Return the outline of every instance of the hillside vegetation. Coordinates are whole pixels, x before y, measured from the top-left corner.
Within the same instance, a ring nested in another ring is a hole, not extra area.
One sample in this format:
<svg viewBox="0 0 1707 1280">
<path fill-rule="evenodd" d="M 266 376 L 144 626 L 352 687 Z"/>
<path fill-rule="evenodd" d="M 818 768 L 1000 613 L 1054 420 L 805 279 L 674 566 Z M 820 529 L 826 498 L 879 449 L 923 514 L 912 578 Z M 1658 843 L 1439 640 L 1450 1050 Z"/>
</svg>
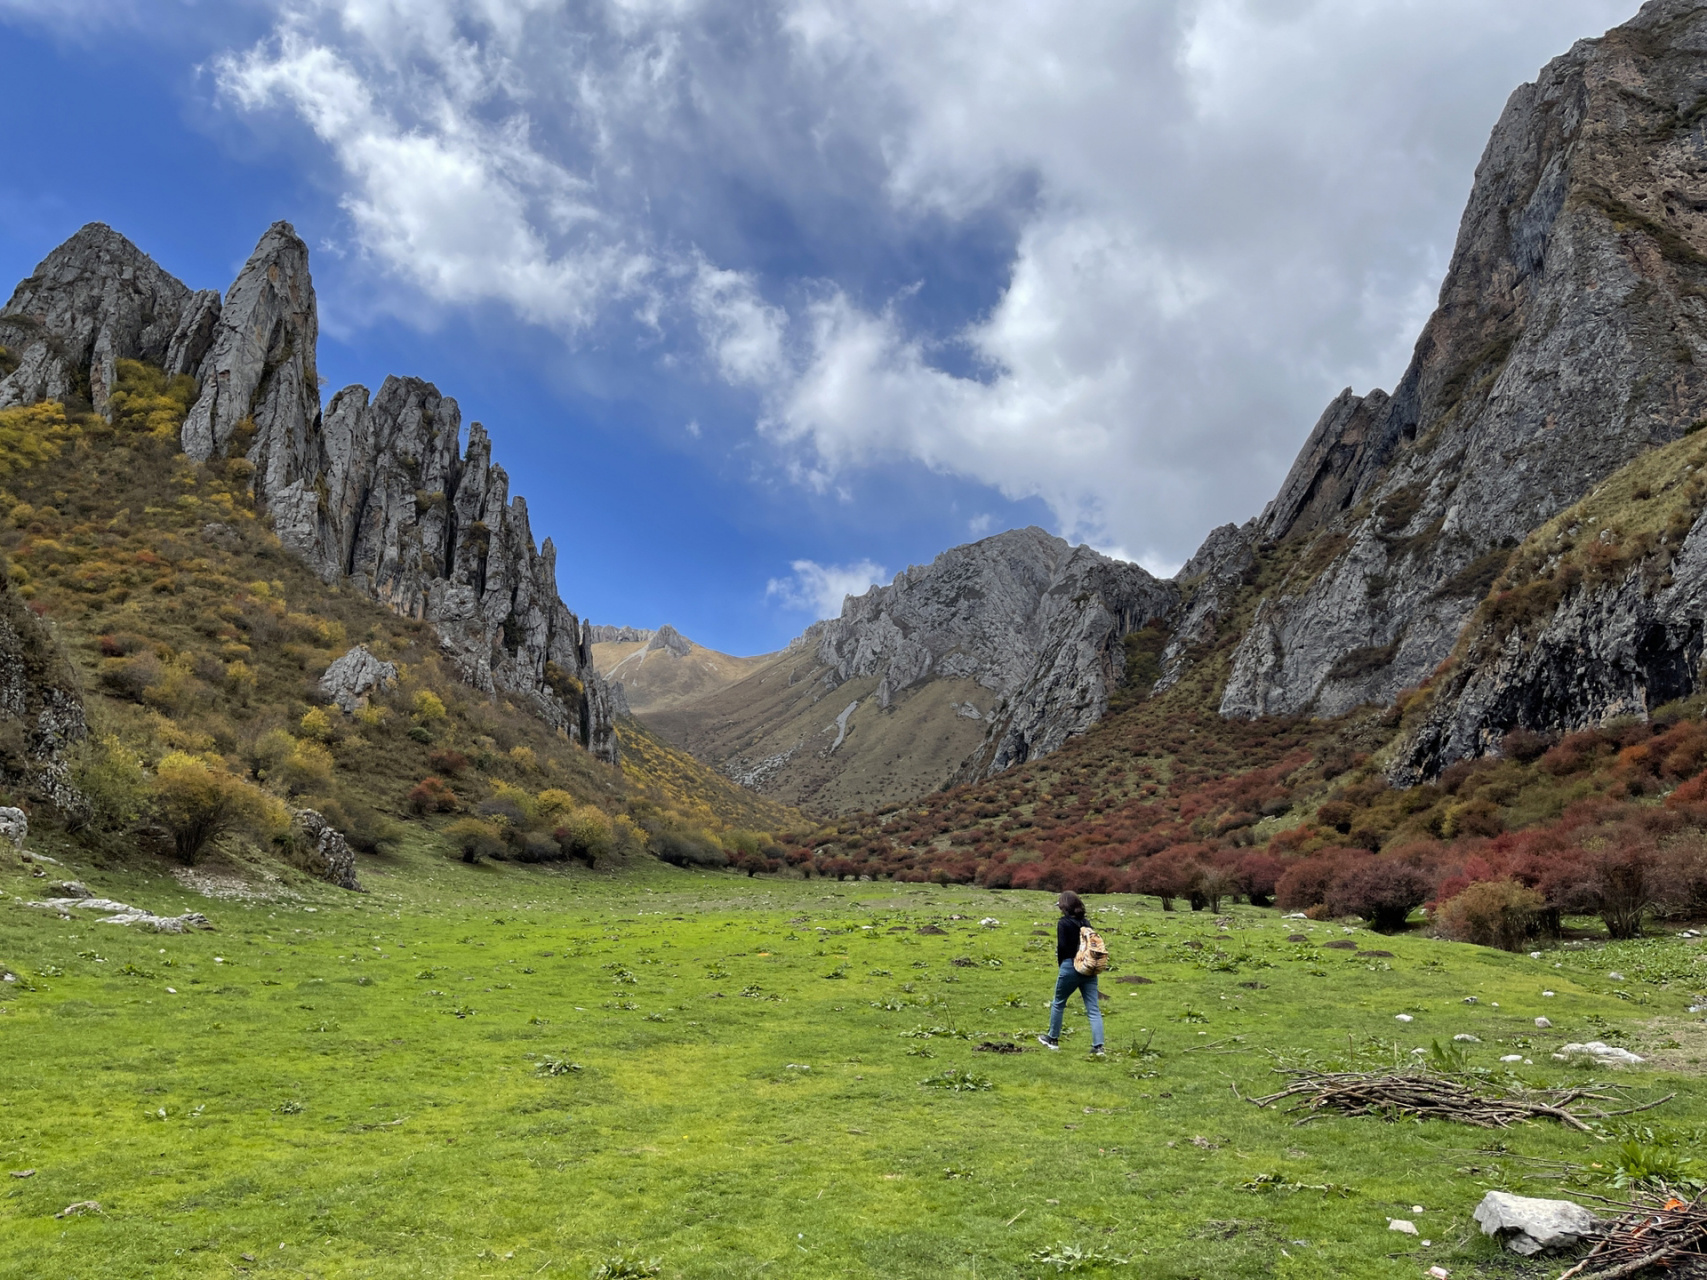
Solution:
<svg viewBox="0 0 1707 1280">
<path fill-rule="evenodd" d="M 73 779 L 88 801 L 63 817 L 87 846 L 120 857 L 139 842 L 186 862 L 210 855 L 221 842 L 235 857 L 291 855 L 288 807 L 320 809 L 362 852 L 383 852 L 415 823 L 435 831 L 462 856 L 588 863 L 672 850 L 712 864 L 774 846 L 773 833 L 799 822 L 789 811 L 742 790 L 631 722 L 622 726 L 624 764 L 611 769 L 506 700 L 482 695 L 458 681 L 440 659 L 431 627 L 320 581 L 282 547 L 255 514 L 247 492 L 252 465 L 239 456 L 196 465 L 178 450 L 178 430 L 194 392 L 193 382 L 126 360 L 112 402 L 112 421 L 53 402 L 0 412 L 0 541 L 12 590 L 49 624 L 81 680 L 92 733 L 71 762 Z M 399 680 L 349 716 L 317 690 L 322 670 L 358 642 L 398 668 Z M 25 782 L 16 780 L 5 800 L 31 802 Z"/>
<path fill-rule="evenodd" d="M 1007 887 L 1140 892 L 1202 908 L 1235 897 L 1328 915 L 1359 915 L 1397 925 L 1425 902 L 1443 909 L 1473 884 L 1486 886 L 1440 921 L 1458 936 L 1515 947 L 1556 931 L 1565 912 L 1598 913 L 1614 936 L 1631 936 L 1653 915 L 1707 915 L 1707 738 L 1702 695 L 1571 732 L 1513 731 L 1481 758 L 1453 763 L 1436 780 L 1405 788 L 1389 784 L 1388 769 L 1408 733 L 1429 713 L 1437 684 L 1452 677 L 1455 658 L 1389 708 L 1363 707 L 1335 719 L 1228 719 L 1216 714 L 1232 651 L 1264 592 L 1300 593 L 1328 560 L 1321 548 L 1306 541 L 1270 547 L 1180 682 L 1158 696 L 1146 696 L 1166 634 L 1151 628 L 1128 637 L 1128 682 L 1109 717 L 1055 754 L 990 780 L 835 822 L 814 834 L 815 857 L 826 872 Z M 1517 547 L 1477 569 L 1475 588 L 1486 596 L 1460 643 L 1459 655 L 1499 647 L 1549 621 L 1560 601 L 1626 581 L 1668 586 L 1671 562 L 1707 496 L 1707 445 L 1698 434 L 1640 457 Z"/>
</svg>

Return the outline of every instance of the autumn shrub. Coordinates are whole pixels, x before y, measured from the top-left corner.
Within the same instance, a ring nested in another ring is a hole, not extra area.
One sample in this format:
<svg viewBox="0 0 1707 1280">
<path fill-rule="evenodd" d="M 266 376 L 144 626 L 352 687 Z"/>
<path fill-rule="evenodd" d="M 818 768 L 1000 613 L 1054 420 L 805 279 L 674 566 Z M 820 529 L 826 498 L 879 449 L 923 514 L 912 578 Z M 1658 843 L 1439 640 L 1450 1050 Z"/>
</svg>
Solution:
<svg viewBox="0 0 1707 1280">
<path fill-rule="evenodd" d="M 408 792 L 405 803 L 411 812 L 420 815 L 435 813 L 456 812 L 460 807 L 460 802 L 452 789 L 441 779 L 435 776 L 428 776 Z"/>
<path fill-rule="evenodd" d="M 564 817 L 552 834 L 565 856 L 584 862 L 590 868 L 595 867 L 599 859 L 607 856 L 614 850 L 614 835 L 610 821 L 599 809 L 589 805 L 577 807 Z"/>
<path fill-rule="evenodd" d="M 193 865 L 212 842 L 240 827 L 263 822 L 277 803 L 246 782 L 228 773 L 223 766 L 180 751 L 166 755 L 156 768 L 150 795 L 150 810 L 170 834 L 176 856 L 186 865 Z"/>
<path fill-rule="evenodd" d="M 1368 920 L 1376 931 L 1389 933 L 1402 931 L 1411 911 L 1420 906 L 1429 898 L 1433 888 L 1432 878 L 1422 869 L 1396 857 L 1385 856 L 1355 860 L 1342 866 L 1329 885 L 1324 903 L 1334 915 L 1356 915 Z"/>
<path fill-rule="evenodd" d="M 137 755 L 126 748 L 115 735 L 101 735 L 87 740 L 73 753 L 72 781 L 89 805 L 80 815 L 86 824 L 98 830 L 120 831 L 136 822 L 146 809 L 150 795 L 148 778 Z"/>
<path fill-rule="evenodd" d="M 357 851 L 373 854 L 392 851 L 404 836 L 404 827 L 361 801 L 346 797 L 325 799 L 319 802 L 319 810 L 330 823 L 345 836 L 347 843 Z"/>
<path fill-rule="evenodd" d="M 127 657 L 108 658 L 100 664 L 98 678 L 102 687 L 114 695 L 128 700 L 140 702 L 151 688 L 160 683 L 164 676 L 164 666 L 151 651 L 144 650 Z"/>
<path fill-rule="evenodd" d="M 1545 900 L 1540 893 L 1509 878 L 1474 882 L 1433 910 L 1432 917 L 1437 932 L 1450 939 L 1510 951 L 1522 951 L 1525 942 L 1539 933 Z"/>
<path fill-rule="evenodd" d="M 653 834 L 649 842 L 650 851 L 662 861 L 680 867 L 701 867 L 714 868 L 726 866 L 729 860 L 720 846 L 703 832 L 661 831 Z"/>
<path fill-rule="evenodd" d="M 498 858 L 506 854 L 506 846 L 501 829 L 493 824 L 474 817 L 463 817 L 449 824 L 444 830 L 444 837 L 459 851 L 463 862 L 473 864 L 483 857 Z"/>
<path fill-rule="evenodd" d="M 1304 911 L 1327 904 L 1330 888 L 1338 875 L 1355 859 L 1368 856 L 1365 850 L 1328 849 L 1292 862 L 1278 879 L 1276 886 L 1276 904 L 1284 911 Z"/>
<path fill-rule="evenodd" d="M 436 749 L 428 753 L 428 764 L 436 773 L 451 777 L 460 776 L 469 766 L 469 758 L 462 752 L 451 749 Z"/>
<path fill-rule="evenodd" d="M 292 796 L 323 791 L 331 784 L 334 765 L 332 752 L 316 741 L 298 740 L 278 767 L 273 776 L 283 782 Z"/>
<path fill-rule="evenodd" d="M 1243 855 L 1234 866 L 1233 872 L 1237 886 L 1241 892 L 1245 893 L 1254 906 L 1265 907 L 1271 904 L 1279 879 L 1286 866 L 1278 859 L 1265 852 L 1253 852 Z"/>
</svg>

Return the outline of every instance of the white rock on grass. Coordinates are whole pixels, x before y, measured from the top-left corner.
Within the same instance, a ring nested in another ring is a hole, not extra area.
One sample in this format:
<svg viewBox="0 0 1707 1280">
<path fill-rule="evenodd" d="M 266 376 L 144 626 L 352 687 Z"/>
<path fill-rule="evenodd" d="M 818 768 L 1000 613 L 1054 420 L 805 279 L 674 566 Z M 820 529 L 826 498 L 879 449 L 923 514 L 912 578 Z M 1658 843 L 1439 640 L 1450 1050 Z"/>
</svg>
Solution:
<svg viewBox="0 0 1707 1280">
<path fill-rule="evenodd" d="M 1499 1238 L 1510 1251 L 1526 1256 L 1546 1250 L 1566 1248 L 1598 1230 L 1598 1220 L 1585 1208 L 1571 1201 L 1529 1198 L 1490 1190 L 1472 1215 L 1485 1234 Z"/>
<path fill-rule="evenodd" d="M 1389 1219 L 1388 1230 L 1415 1236 L 1420 1234 L 1413 1222 L 1403 1219 Z"/>
<path fill-rule="evenodd" d="M 1400 1013 L 1402 1014 L 1395 1015 L 1395 1020 L 1405 1023 L 1409 1023 L 1414 1020 L 1412 1015 Z"/>
<path fill-rule="evenodd" d="M 1613 971 L 1608 973 L 1609 980 L 1616 982 L 1623 982 L 1627 980 L 1621 972 Z"/>
<path fill-rule="evenodd" d="M 1552 1024 L 1548 1018 L 1543 1016 L 1535 1018 L 1535 1027 L 1543 1029 L 1551 1028 Z"/>
<path fill-rule="evenodd" d="M 1567 1061 L 1573 1057 L 1587 1057 L 1604 1064 L 1633 1065 L 1644 1063 L 1643 1058 L 1627 1050 L 1598 1041 L 1582 1043 L 1570 1043 L 1563 1046 L 1561 1050 L 1552 1055 L 1555 1060 Z"/>
<path fill-rule="evenodd" d="M 1502 1055 L 1499 1060 L 1503 1063 L 1508 1063 L 1521 1062 L 1523 1059 L 1521 1054 Z"/>
<path fill-rule="evenodd" d="M 16 851 L 22 851 L 28 834 L 28 817 L 21 809 L 10 807 L 0 807 L 0 838 L 10 843 Z"/>
<path fill-rule="evenodd" d="M 1458 1033 L 1453 1036 L 1454 1042 L 1461 1043 L 1481 1043 L 1481 1038 L 1471 1033 Z"/>
</svg>

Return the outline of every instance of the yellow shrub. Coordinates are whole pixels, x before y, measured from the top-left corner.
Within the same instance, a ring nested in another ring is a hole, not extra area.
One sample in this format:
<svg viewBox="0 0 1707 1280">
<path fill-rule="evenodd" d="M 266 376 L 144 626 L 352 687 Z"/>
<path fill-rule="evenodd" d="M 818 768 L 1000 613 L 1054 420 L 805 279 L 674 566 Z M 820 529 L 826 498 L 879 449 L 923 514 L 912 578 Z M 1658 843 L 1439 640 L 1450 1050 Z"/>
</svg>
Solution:
<svg viewBox="0 0 1707 1280">
<path fill-rule="evenodd" d="M 257 677 L 255 669 L 241 659 L 230 663 L 226 670 L 225 681 L 228 692 L 240 702 L 245 704 L 254 695 L 257 685 Z"/>
<path fill-rule="evenodd" d="M 519 768 L 526 771 L 535 771 L 538 767 L 538 761 L 536 753 L 530 748 L 524 745 L 519 745 L 512 748 L 508 754 L 512 762 Z"/>
<path fill-rule="evenodd" d="M 363 727 L 369 729 L 382 729 L 391 714 L 386 708 L 371 704 L 360 708 L 355 713 L 355 719 Z"/>
<path fill-rule="evenodd" d="M 577 806 L 577 802 L 571 794 L 561 789 L 551 788 L 540 791 L 535 799 L 535 806 L 540 814 L 548 818 L 556 818 L 573 812 Z"/>
<path fill-rule="evenodd" d="M 158 439 L 175 439 L 196 395 L 196 380 L 188 376 L 168 377 L 163 370 L 137 361 L 121 360 L 117 362 L 117 384 L 108 399 L 114 428 L 143 433 Z"/>
<path fill-rule="evenodd" d="M 332 722 L 323 708 L 313 706 L 299 721 L 299 733 L 302 737 L 318 742 L 329 741 L 333 735 Z"/>
<path fill-rule="evenodd" d="M 278 805 L 255 788 L 225 771 L 223 763 L 177 750 L 163 757 L 156 769 L 151 798 L 154 814 L 172 835 L 176 856 L 187 865 L 195 863 L 210 842 L 229 832 L 245 826 L 264 828 L 276 824 Z"/>
<path fill-rule="evenodd" d="M 325 746 L 313 741 L 298 740 L 280 767 L 279 774 L 293 794 L 323 790 L 330 784 L 334 765 L 333 755 Z"/>
<path fill-rule="evenodd" d="M 0 410 L 0 478 L 58 457 L 65 443 L 76 437 L 77 428 L 65 415 L 64 406 L 57 402 L 43 402 L 31 406 Z M 21 526 L 28 521 L 13 511 L 13 522 Z"/>
<path fill-rule="evenodd" d="M 414 710 L 416 718 L 424 724 L 442 721 L 448 716 L 443 701 L 432 690 L 420 690 L 414 698 Z"/>
</svg>

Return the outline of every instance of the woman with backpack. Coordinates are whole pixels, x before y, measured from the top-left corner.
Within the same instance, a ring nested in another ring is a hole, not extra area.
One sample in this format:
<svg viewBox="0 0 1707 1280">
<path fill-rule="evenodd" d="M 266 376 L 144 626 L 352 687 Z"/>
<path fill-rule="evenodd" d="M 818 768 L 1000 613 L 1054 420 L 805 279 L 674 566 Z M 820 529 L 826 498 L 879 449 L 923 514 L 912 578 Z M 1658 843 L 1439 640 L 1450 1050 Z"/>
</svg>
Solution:
<svg viewBox="0 0 1707 1280">
<path fill-rule="evenodd" d="M 1106 952 L 1101 950 L 1101 940 L 1088 928 L 1084 903 L 1075 892 L 1065 891 L 1059 895 L 1056 905 L 1062 913 L 1056 927 L 1058 972 L 1048 1033 L 1037 1037 L 1040 1043 L 1050 1050 L 1058 1050 L 1067 1000 L 1076 989 L 1081 994 L 1090 1023 L 1093 1040 L 1091 1053 L 1101 1057 L 1104 1053 L 1104 1031 L 1097 990 L 1097 970 L 1106 966 Z M 1081 930 L 1091 934 L 1102 962 L 1086 964 L 1087 972 L 1081 972 L 1077 964 L 1085 934 Z"/>
</svg>

